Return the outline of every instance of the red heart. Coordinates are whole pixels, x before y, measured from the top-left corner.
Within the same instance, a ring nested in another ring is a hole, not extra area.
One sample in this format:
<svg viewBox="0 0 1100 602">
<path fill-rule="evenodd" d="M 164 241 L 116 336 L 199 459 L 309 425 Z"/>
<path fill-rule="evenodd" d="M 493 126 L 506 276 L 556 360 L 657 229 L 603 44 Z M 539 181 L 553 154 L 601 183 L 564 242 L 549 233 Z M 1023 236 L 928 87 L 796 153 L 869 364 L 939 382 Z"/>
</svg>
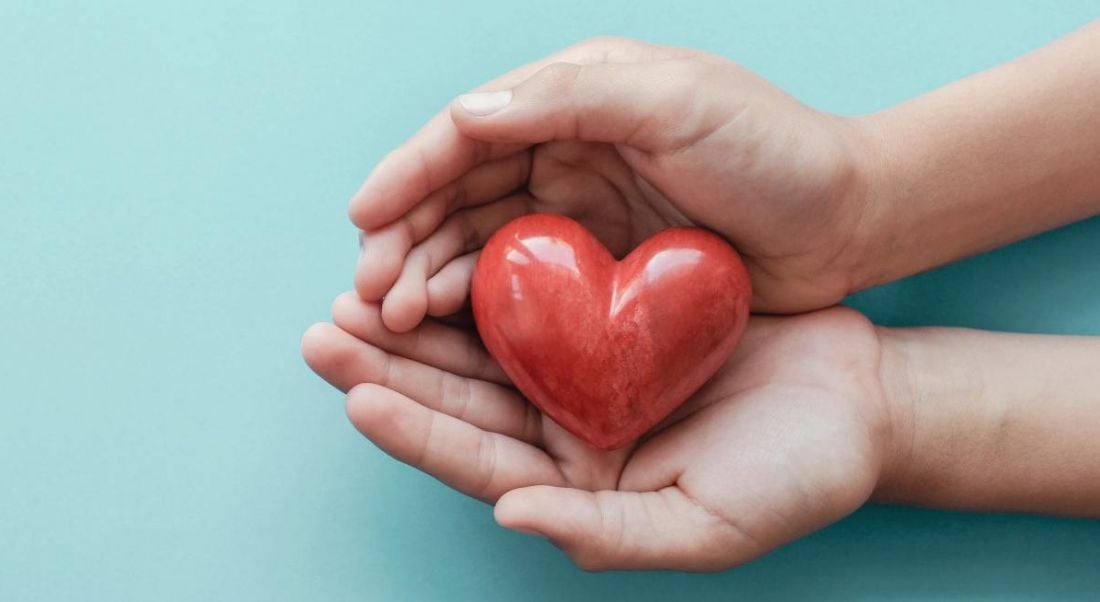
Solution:
<svg viewBox="0 0 1100 602">
<path fill-rule="evenodd" d="M 472 304 L 478 330 L 487 348 L 519 390 L 541 410 L 568 431 L 600 449 L 614 449 L 636 439 L 669 415 L 713 375 L 730 355 L 746 326 L 751 295 L 749 276 L 737 253 L 720 237 L 699 228 L 674 228 L 657 233 L 619 262 L 588 231 L 575 222 L 562 216 L 539 214 L 517 218 L 495 233 L 481 252 L 472 282 Z"/>
</svg>

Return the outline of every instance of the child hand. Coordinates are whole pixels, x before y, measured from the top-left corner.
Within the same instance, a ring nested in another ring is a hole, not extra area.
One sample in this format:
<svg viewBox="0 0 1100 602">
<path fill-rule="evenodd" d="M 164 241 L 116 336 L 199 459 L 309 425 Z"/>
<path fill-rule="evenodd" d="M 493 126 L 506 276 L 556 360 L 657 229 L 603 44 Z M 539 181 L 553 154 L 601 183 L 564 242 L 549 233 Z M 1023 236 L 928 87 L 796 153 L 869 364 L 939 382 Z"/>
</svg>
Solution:
<svg viewBox="0 0 1100 602">
<path fill-rule="evenodd" d="M 532 212 L 554 212 L 578 219 L 620 257 L 661 228 L 696 223 L 729 238 L 745 259 L 753 278 L 756 311 L 789 312 L 822 307 L 839 301 L 851 288 L 850 270 L 860 256 L 862 136 L 854 122 L 812 110 L 740 66 L 719 57 L 700 52 L 615 39 L 587 41 L 486 85 L 491 92 L 463 96 L 379 164 L 350 203 L 352 220 L 366 232 L 355 282 L 363 299 L 382 302 L 382 319 L 392 331 L 409 331 L 427 315 L 441 316 L 457 311 L 465 301 L 478 249 L 494 231 L 516 216 Z"/>
<path fill-rule="evenodd" d="M 754 318 L 733 357 L 704 388 L 652 435 L 633 446 L 607 453 L 589 447 L 544 417 L 514 390 L 472 333 L 429 320 L 407 334 L 391 333 L 381 322 L 380 308 L 349 293 L 338 298 L 333 311 L 336 325 L 318 324 L 307 333 L 302 350 L 315 371 L 348 394 L 347 412 L 358 429 L 389 454 L 428 473 L 460 491 L 496 505 L 495 516 L 502 526 L 545 536 L 588 570 L 660 568 L 712 571 L 739 564 L 847 515 L 868 499 L 891 453 L 891 416 L 878 375 L 879 342 L 872 325 L 856 312 L 838 308 L 791 318 Z"/>
</svg>

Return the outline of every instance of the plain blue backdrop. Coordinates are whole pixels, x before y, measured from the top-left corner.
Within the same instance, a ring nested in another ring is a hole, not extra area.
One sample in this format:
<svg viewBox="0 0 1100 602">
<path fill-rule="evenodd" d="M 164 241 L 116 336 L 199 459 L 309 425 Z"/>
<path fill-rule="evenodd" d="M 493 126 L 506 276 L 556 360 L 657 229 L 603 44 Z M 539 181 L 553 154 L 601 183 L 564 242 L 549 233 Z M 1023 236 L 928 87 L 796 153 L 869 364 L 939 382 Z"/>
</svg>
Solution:
<svg viewBox="0 0 1100 602">
<path fill-rule="evenodd" d="M 738 60 L 818 108 L 849 114 L 877 110 L 1043 45 L 1100 15 L 1100 2 L 667 2 L 602 1 L 418 3 L 310 2 L 0 2 L 0 600 L 796 600 L 1096 599 L 1100 594 L 1100 522 L 874 507 L 745 567 L 717 575 L 580 573 L 551 545 L 495 527 L 488 509 L 389 459 L 357 434 L 343 416 L 342 397 L 310 373 L 298 356 L 299 335 L 311 322 L 327 318 L 330 298 L 349 287 L 357 240 L 345 216 L 345 201 L 376 161 L 455 95 L 515 66 L 588 36 L 611 33 L 710 50 Z M 1100 221 L 1091 221 L 860 295 L 850 302 L 884 324 L 959 324 L 1009 330 L 1100 334 Z"/>
</svg>

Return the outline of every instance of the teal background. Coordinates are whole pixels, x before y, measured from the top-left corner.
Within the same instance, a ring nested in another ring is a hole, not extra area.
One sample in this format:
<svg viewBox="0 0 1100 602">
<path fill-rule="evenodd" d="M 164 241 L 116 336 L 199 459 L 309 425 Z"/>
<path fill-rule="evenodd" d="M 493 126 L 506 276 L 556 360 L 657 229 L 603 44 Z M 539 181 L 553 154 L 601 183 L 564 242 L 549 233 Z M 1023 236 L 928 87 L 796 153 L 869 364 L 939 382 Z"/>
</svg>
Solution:
<svg viewBox="0 0 1100 602">
<path fill-rule="evenodd" d="M 311 374 L 297 355 L 300 333 L 313 321 L 326 319 L 329 300 L 349 286 L 357 239 L 345 216 L 346 199 L 377 160 L 456 94 L 511 68 L 590 35 L 617 34 L 706 49 L 737 59 L 817 107 L 843 113 L 874 111 L 1038 47 L 1100 15 L 1100 2 L 706 3 L 569 0 L 550 3 L 187 2 L 0 2 L 0 600 L 853 600 L 1096 599 L 1100 594 L 1100 522 L 874 507 L 747 566 L 718 575 L 581 573 L 549 544 L 496 528 L 488 509 L 389 459 L 360 437 L 344 419 L 341 396 Z M 1100 221 L 1093 220 L 860 295 L 851 303 L 887 324 L 952 324 L 1011 330 L 1100 334 Z"/>
</svg>

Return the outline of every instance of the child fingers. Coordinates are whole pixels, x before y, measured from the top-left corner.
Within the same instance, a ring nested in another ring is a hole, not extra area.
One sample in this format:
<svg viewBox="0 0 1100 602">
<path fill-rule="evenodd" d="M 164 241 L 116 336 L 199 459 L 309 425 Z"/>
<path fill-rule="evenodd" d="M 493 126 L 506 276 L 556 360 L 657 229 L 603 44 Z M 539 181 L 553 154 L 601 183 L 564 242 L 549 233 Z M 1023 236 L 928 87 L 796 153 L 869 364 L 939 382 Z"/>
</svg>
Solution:
<svg viewBox="0 0 1100 602">
<path fill-rule="evenodd" d="M 413 244 L 410 223 L 403 218 L 377 230 L 360 233 L 360 255 L 355 269 L 354 282 L 356 291 L 362 298 L 373 301 L 381 299 L 393 284 L 400 272 L 404 257 Z"/>
<path fill-rule="evenodd" d="M 469 297 L 472 279 L 480 251 L 476 251 L 453 259 L 441 268 L 434 276 L 430 277 L 427 283 L 428 315 L 439 317 L 454 314 L 465 306 Z"/>
<path fill-rule="evenodd" d="M 360 229 L 371 230 L 394 221 L 436 190 L 482 163 L 526 148 L 526 143 L 506 144 L 487 143 L 467 136 L 455 126 L 449 108 L 435 115 L 420 131 L 384 158 L 371 173 L 349 203 L 349 216 Z M 590 63 L 607 61 L 626 62 L 692 55 L 694 51 L 662 47 L 626 39 L 600 38 L 582 42 L 540 60 L 516 69 L 495 80 L 481 86 L 474 91 L 503 90 L 515 86 L 546 66 L 556 62 Z"/>
<path fill-rule="evenodd" d="M 358 339 L 333 325 L 321 325 L 307 333 L 307 361 L 316 372 L 339 389 L 347 391 L 363 383 L 376 384 L 399 393 L 435 411 L 441 412 L 485 430 L 532 443 L 537 443 L 541 434 L 540 418 L 536 410 L 511 390 L 494 384 L 453 374 L 425 364 L 392 354 Z"/>
<path fill-rule="evenodd" d="M 437 229 L 450 213 L 461 207 L 477 205 L 498 199 L 523 186 L 530 171 L 530 154 L 522 151 L 478 166 L 466 174 L 429 195 L 426 199 L 392 222 L 364 233 L 361 240 L 361 251 L 356 270 L 356 289 L 363 298 L 369 300 L 380 300 L 393 285 L 399 275 L 408 251 Z"/>
<path fill-rule="evenodd" d="M 530 212 L 531 197 L 525 194 L 517 194 L 493 203 L 456 212 L 452 215 L 434 232 L 409 252 L 397 281 L 387 294 L 383 303 L 383 319 L 387 327 L 394 331 L 403 332 L 415 327 L 426 315 L 428 308 L 427 280 L 447 263 L 462 254 L 481 248 L 493 233 L 512 219 Z"/>
<path fill-rule="evenodd" d="M 347 414 L 356 428 L 388 454 L 433 476 L 448 485 L 470 496 L 492 503 L 505 492 L 515 488 L 544 483 L 561 484 L 562 477 L 552 459 L 539 449 L 508 436 L 483 430 L 472 424 L 426 407 L 398 392 L 378 385 L 362 384 L 350 391 L 347 400 Z"/>
<path fill-rule="evenodd" d="M 386 328 L 382 321 L 380 306 L 376 303 L 366 302 L 349 292 L 339 296 L 333 304 L 332 313 L 335 324 L 345 331 L 366 342 L 392 353 L 462 376 L 507 385 L 511 384 L 498 364 L 492 359 L 472 331 L 445 325 L 435 321 L 426 321 L 411 332 L 396 333 Z"/>
<path fill-rule="evenodd" d="M 365 230 L 374 229 L 393 221 L 410 210 L 435 191 L 453 181 L 482 163 L 512 154 L 525 148 L 526 144 L 499 144 L 482 142 L 471 138 L 458 131 L 445 111 L 435 116 L 420 130 L 407 141 L 384 157 L 371 172 L 349 203 L 349 216 L 354 224 Z"/>
</svg>

